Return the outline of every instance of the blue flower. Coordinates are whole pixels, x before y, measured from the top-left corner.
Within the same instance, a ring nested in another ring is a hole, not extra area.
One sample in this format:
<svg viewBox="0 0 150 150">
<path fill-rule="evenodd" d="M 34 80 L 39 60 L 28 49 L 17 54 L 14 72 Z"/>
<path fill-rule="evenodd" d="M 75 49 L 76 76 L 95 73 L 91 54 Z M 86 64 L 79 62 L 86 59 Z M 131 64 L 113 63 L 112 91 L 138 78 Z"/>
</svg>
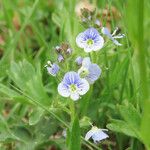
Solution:
<svg viewBox="0 0 150 150">
<path fill-rule="evenodd" d="M 116 35 L 116 33 L 118 30 L 118 28 L 116 28 L 114 32 L 111 34 L 109 30 L 107 29 L 109 28 L 103 27 L 102 29 L 102 33 L 112 40 L 115 45 L 119 46 L 123 45 L 116 40 L 117 39 L 122 38 L 126 35 L 122 34 Z"/>
<path fill-rule="evenodd" d="M 75 61 L 77 65 L 81 65 L 83 60 L 84 59 L 80 56 L 78 56 Z"/>
<path fill-rule="evenodd" d="M 93 84 L 99 77 L 101 75 L 101 71 L 100 67 L 96 64 L 92 63 L 91 62 L 89 57 L 87 57 L 83 59 L 81 68 L 78 70 L 78 74 L 79 74 L 81 78 L 85 78 L 89 83 L 89 84 Z"/>
<path fill-rule="evenodd" d="M 52 75 L 52 76 L 56 76 L 59 71 L 59 69 L 60 69 L 58 65 L 54 63 L 53 64 L 49 61 L 48 60 L 47 65 L 44 66 L 47 68 L 48 73 Z"/>
<path fill-rule="evenodd" d="M 64 61 L 64 58 L 60 53 L 57 58 L 57 59 L 59 63 Z"/>
<path fill-rule="evenodd" d="M 89 84 L 85 79 L 81 79 L 79 75 L 78 74 L 78 73 L 72 71 L 67 73 L 66 73 L 62 81 L 58 86 L 58 91 L 61 96 L 65 97 L 69 97 L 73 100 L 75 101 L 79 99 L 80 97 L 80 95 L 82 95 L 86 94 L 89 89 Z"/>
<path fill-rule="evenodd" d="M 101 37 L 99 33 L 94 27 L 93 29 L 92 27 L 88 29 L 83 32 L 82 32 L 76 37 L 76 41 L 77 45 L 81 48 L 84 48 L 84 51 L 87 52 L 96 51 L 100 50 L 103 46 L 104 44 L 104 40 L 102 36 Z"/>
<path fill-rule="evenodd" d="M 109 137 L 105 132 L 102 131 L 109 131 L 106 129 L 99 129 L 95 126 L 93 126 L 91 130 L 87 132 L 85 136 L 85 140 L 89 140 L 91 137 L 93 139 L 94 143 L 100 142 L 100 141 L 105 139 Z"/>
</svg>

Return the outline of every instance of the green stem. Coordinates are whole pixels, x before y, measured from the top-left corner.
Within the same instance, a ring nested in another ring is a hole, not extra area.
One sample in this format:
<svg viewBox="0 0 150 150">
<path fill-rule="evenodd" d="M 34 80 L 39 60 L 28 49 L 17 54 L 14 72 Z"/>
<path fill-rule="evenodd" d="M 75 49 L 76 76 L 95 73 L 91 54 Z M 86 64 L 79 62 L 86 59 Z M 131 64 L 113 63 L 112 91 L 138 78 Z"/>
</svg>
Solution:
<svg viewBox="0 0 150 150">
<path fill-rule="evenodd" d="M 70 116 L 71 118 L 71 122 L 73 122 L 75 117 L 75 108 L 74 101 L 70 99 L 69 98 L 70 103 L 69 101 L 70 108 L 70 112 L 71 112 Z"/>
</svg>

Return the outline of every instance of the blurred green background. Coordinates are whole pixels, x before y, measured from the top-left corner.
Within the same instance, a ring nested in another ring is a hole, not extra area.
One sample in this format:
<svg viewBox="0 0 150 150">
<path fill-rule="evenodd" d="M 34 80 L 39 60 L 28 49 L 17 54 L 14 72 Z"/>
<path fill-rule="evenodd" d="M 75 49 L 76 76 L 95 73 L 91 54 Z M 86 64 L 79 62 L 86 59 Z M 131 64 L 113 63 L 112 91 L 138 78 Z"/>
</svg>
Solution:
<svg viewBox="0 0 150 150">
<path fill-rule="evenodd" d="M 97 149 L 110 150 L 150 150 L 150 81 L 150 22 L 150 0 L 81 0 L 83 1 L 75 0 L 0 0 L 0 150 L 77 150 L 81 149 L 86 150 L 93 150 Z M 67 100 L 58 95 L 57 90 L 58 81 L 53 77 L 49 75 L 44 67 L 48 60 L 54 61 L 58 58 L 53 48 L 63 42 L 69 42 L 73 49 L 73 53 L 61 66 L 64 72 L 77 69 L 73 61 L 78 55 L 86 56 L 85 52 L 76 46 L 75 39 L 78 34 L 85 29 L 80 22 L 80 9 L 85 7 L 92 11 L 96 7 L 97 18 L 101 21 L 103 26 L 107 26 L 112 32 L 117 25 L 126 36 L 121 42 L 124 45 L 120 47 L 115 47 L 112 43 L 105 47 L 98 53 L 92 56 L 102 69 L 102 74 L 99 80 L 93 85 L 88 93 L 74 105 L 79 118 L 70 124 L 70 111 Z M 90 128 L 89 122 L 101 128 L 109 128 L 109 138 L 97 145 L 83 140 L 84 135 Z M 61 133 L 67 128 L 70 135 L 65 139 Z"/>
</svg>

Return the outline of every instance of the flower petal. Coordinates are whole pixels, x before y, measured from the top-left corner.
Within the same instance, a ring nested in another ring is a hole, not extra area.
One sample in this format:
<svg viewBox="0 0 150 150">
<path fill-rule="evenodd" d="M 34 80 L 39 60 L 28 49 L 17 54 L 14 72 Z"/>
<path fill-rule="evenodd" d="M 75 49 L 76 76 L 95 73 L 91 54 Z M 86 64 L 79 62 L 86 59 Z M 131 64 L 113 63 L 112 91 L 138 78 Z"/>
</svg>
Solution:
<svg viewBox="0 0 150 150">
<path fill-rule="evenodd" d="M 91 64 L 91 62 L 90 57 L 85 57 L 82 62 L 82 66 L 87 67 L 88 68 Z"/>
<path fill-rule="evenodd" d="M 65 97 L 69 97 L 70 95 L 69 89 L 67 85 L 65 83 L 61 82 L 58 86 L 58 92 L 61 96 Z"/>
<path fill-rule="evenodd" d="M 51 76 L 56 76 L 59 71 L 59 69 L 60 69 L 58 65 L 54 63 L 55 64 L 53 64 L 50 66 L 48 66 L 46 67 L 49 74 L 53 75 Z"/>
<path fill-rule="evenodd" d="M 80 56 L 78 56 L 75 61 L 77 64 L 77 65 L 81 65 L 83 60 L 84 59 Z"/>
<path fill-rule="evenodd" d="M 91 52 L 92 52 L 93 48 L 90 44 L 90 46 L 86 44 L 85 43 L 84 50 L 84 51 L 88 53 Z"/>
<path fill-rule="evenodd" d="M 89 68 L 89 72 L 88 76 L 84 79 L 88 79 L 86 80 L 90 83 L 88 84 L 93 84 L 99 77 L 101 75 L 101 71 L 100 67 L 96 64 L 91 64 Z"/>
<path fill-rule="evenodd" d="M 81 32 L 76 38 L 76 43 L 80 48 L 84 48 L 86 43 L 86 40 L 84 32 Z"/>
<path fill-rule="evenodd" d="M 99 129 L 92 135 L 92 139 L 93 139 L 95 143 L 105 139 L 109 137 L 107 134 L 100 129 Z"/>
<path fill-rule="evenodd" d="M 96 131 L 90 130 L 86 133 L 85 138 L 86 142 L 88 140 L 92 137 L 95 132 Z"/>
<path fill-rule="evenodd" d="M 97 51 L 101 49 L 104 45 L 104 40 L 102 36 L 98 36 L 94 41 L 93 47 L 93 51 Z"/>
<path fill-rule="evenodd" d="M 73 71 L 69 71 L 71 72 L 66 73 L 64 77 L 63 82 L 69 85 L 78 83 L 79 79 L 80 81 L 80 76 L 78 75 L 79 74 Z"/>
<path fill-rule="evenodd" d="M 84 79 L 81 79 L 81 82 L 77 85 L 78 87 L 78 92 L 81 96 L 82 95 L 86 94 L 90 87 L 88 82 Z"/>
<path fill-rule="evenodd" d="M 75 101 L 77 101 L 80 97 L 78 93 L 76 92 L 72 93 L 71 92 L 70 98 Z"/>
</svg>

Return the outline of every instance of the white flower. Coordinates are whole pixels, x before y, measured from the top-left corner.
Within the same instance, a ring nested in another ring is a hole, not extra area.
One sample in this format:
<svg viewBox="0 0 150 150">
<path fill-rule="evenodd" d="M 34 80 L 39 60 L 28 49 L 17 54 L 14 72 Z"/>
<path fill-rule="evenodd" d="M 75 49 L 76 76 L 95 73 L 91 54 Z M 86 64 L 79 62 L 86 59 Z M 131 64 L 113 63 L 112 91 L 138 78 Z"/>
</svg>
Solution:
<svg viewBox="0 0 150 150">
<path fill-rule="evenodd" d="M 71 72 L 66 73 L 64 77 L 62 82 L 60 83 L 59 83 L 58 87 L 58 91 L 61 96 L 65 97 L 69 97 L 73 100 L 75 101 L 79 99 L 80 97 L 80 95 L 82 95 L 86 94 L 89 89 L 89 83 L 84 79 L 80 78 L 79 74 L 75 72 L 71 71 Z"/>
<path fill-rule="evenodd" d="M 122 34 L 116 35 L 116 33 L 118 30 L 118 28 L 116 28 L 112 34 L 110 32 L 108 28 L 104 27 L 102 29 L 102 33 L 112 40 L 115 45 L 119 46 L 123 45 L 116 40 L 117 39 L 119 39 L 124 37 L 126 35 Z"/>
<path fill-rule="evenodd" d="M 91 137 L 93 139 L 94 143 L 100 142 L 100 141 L 105 139 L 109 137 L 105 132 L 102 131 L 109 131 L 106 129 L 100 129 L 95 126 L 93 126 L 91 130 L 87 132 L 85 136 L 85 140 L 89 140 Z"/>
<path fill-rule="evenodd" d="M 83 32 L 80 33 L 76 38 L 76 42 L 79 47 L 84 49 L 85 52 L 97 51 L 101 49 L 102 48 L 104 44 L 104 40 L 102 36 L 101 37 L 99 33 L 94 27 L 93 29 L 92 27 L 88 29 Z"/>
</svg>

